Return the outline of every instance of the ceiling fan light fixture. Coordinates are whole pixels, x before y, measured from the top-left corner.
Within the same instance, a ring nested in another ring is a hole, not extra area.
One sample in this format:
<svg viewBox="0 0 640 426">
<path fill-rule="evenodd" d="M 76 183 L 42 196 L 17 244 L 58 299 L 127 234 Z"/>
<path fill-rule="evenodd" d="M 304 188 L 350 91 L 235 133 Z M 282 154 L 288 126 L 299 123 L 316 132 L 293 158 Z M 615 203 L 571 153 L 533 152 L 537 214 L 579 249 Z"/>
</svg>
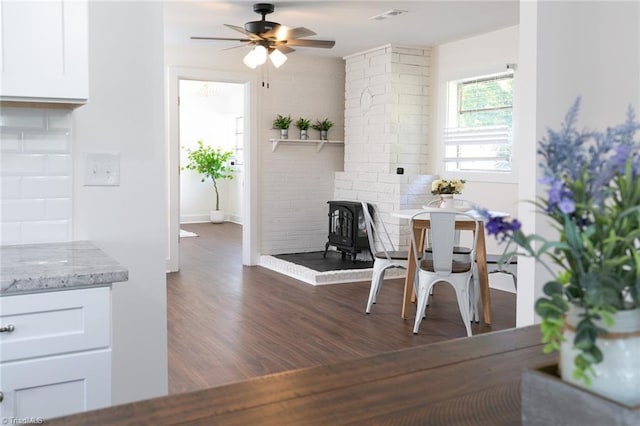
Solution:
<svg viewBox="0 0 640 426">
<path fill-rule="evenodd" d="M 269 55 L 269 57 L 273 65 L 277 68 L 278 68 L 284 64 L 287 60 L 287 56 L 275 48 Z"/>
<path fill-rule="evenodd" d="M 244 56 L 243 61 L 246 66 L 252 69 L 255 69 L 257 66 L 253 59 L 253 48 L 251 51 Z"/>
<path fill-rule="evenodd" d="M 257 45 L 244 57 L 243 61 L 245 65 L 254 70 L 256 67 L 265 63 L 267 59 L 267 49 L 261 45 Z"/>
</svg>

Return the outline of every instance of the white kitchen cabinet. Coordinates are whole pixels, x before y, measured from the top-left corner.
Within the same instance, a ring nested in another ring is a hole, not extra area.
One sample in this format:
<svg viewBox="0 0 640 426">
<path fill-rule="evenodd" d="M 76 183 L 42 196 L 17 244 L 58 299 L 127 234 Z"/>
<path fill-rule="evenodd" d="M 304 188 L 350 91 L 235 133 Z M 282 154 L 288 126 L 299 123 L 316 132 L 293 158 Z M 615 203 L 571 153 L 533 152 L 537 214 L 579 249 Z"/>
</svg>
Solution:
<svg viewBox="0 0 640 426">
<path fill-rule="evenodd" d="M 88 0 L 52 0 L 28 1 L 0 0 L 0 100 L 7 101 L 49 102 L 62 103 L 83 103 L 87 101 L 89 88 L 88 76 L 89 72 L 88 55 Z"/>
<path fill-rule="evenodd" d="M 4 331 L 0 335 L 0 390 L 4 399 L 0 403 L 0 419 L 49 418 L 110 406 L 111 400 L 111 287 L 102 287 L 66 290 L 0 297 L 0 326 Z"/>
</svg>

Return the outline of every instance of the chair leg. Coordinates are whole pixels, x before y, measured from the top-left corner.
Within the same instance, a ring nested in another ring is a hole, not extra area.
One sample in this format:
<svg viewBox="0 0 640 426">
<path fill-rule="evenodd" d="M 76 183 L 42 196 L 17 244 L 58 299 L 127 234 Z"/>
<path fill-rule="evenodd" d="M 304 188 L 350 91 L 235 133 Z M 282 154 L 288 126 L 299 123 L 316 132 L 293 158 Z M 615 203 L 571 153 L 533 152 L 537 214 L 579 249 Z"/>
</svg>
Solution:
<svg viewBox="0 0 640 426">
<path fill-rule="evenodd" d="M 429 294 L 432 285 L 428 287 L 424 286 L 420 286 L 418 293 L 418 298 L 416 308 L 416 314 L 413 331 L 413 334 L 418 334 L 419 327 L 421 322 L 425 315 Z"/>
<path fill-rule="evenodd" d="M 477 272 L 477 265 L 475 271 L 472 277 L 473 281 L 470 290 L 470 305 L 471 317 L 474 322 L 479 323 L 479 304 L 480 294 L 479 275 Z"/>
<path fill-rule="evenodd" d="M 469 314 L 469 300 L 468 283 L 466 288 L 461 288 L 457 286 L 454 286 L 461 316 L 467 332 L 467 336 L 472 336 Z"/>
<path fill-rule="evenodd" d="M 369 314 L 371 311 L 372 305 L 376 303 L 377 297 L 382 285 L 386 268 L 381 268 L 379 264 L 377 269 L 375 262 L 374 265 L 372 275 L 372 280 L 366 309 L 366 313 Z"/>
</svg>

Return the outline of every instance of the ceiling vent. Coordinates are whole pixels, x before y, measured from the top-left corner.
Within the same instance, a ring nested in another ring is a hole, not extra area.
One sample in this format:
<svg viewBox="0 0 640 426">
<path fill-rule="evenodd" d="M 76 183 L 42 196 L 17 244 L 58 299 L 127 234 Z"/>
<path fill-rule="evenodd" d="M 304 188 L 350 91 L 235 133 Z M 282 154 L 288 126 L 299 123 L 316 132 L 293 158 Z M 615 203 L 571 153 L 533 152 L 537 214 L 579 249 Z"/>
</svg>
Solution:
<svg viewBox="0 0 640 426">
<path fill-rule="evenodd" d="M 402 14 L 407 13 L 407 11 L 405 10 L 396 9 L 392 9 L 377 15 L 367 18 L 370 20 L 383 20 L 392 18 Z"/>
</svg>

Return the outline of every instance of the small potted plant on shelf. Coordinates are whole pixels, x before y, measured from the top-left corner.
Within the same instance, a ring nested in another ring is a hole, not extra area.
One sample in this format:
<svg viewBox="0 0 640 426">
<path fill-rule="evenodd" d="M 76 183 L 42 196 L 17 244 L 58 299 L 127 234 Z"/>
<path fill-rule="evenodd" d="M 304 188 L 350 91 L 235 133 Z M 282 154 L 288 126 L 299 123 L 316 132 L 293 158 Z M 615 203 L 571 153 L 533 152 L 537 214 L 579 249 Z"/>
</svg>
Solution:
<svg viewBox="0 0 640 426">
<path fill-rule="evenodd" d="M 640 373 L 637 348 L 640 348 L 640 186 L 640 141 L 636 136 L 640 126 L 631 109 L 626 122 L 603 131 L 576 131 L 579 98 L 568 113 L 560 131 L 548 130 L 548 136 L 539 143 L 538 153 L 544 160 L 539 165 L 543 173 L 542 183 L 548 187 L 547 196 L 541 196 L 535 204 L 539 213 L 547 216 L 556 232 L 556 238 L 524 233 L 520 221 L 493 217 L 484 209 L 483 213 L 487 220 L 486 231 L 504 241 L 514 241 L 522 250 L 521 255 L 535 258 L 553 277 L 542 289 L 544 295 L 535 302 L 535 311 L 542 318 L 541 329 L 545 351 L 560 350 L 561 379 L 630 406 L 640 405 Z"/>
<path fill-rule="evenodd" d="M 235 153 L 231 150 L 226 151 L 219 147 L 205 146 L 201 140 L 199 140 L 197 149 L 193 150 L 188 148 L 186 150 L 188 160 L 188 164 L 180 168 L 183 170 L 187 169 L 195 171 L 202 176 L 201 182 L 205 182 L 207 179 L 211 179 L 214 187 L 216 199 L 215 206 L 215 210 L 210 212 L 210 220 L 214 223 L 221 223 L 224 219 L 224 212 L 220 210 L 219 203 L 219 193 L 217 183 L 218 179 L 233 179 L 232 170 L 228 165 L 229 160 Z"/>
<path fill-rule="evenodd" d="M 292 122 L 291 115 L 285 116 L 278 114 L 276 118 L 273 122 L 273 129 L 279 129 L 281 133 L 281 139 L 288 139 L 288 130 Z"/>
<path fill-rule="evenodd" d="M 327 118 L 321 121 L 317 119 L 316 123 L 311 126 L 314 129 L 320 131 L 320 140 L 328 140 L 328 131 L 332 126 L 333 128 L 334 123 L 332 122 Z"/>
<path fill-rule="evenodd" d="M 308 130 L 311 124 L 309 119 L 306 119 L 301 117 L 296 121 L 295 125 L 299 128 L 300 132 L 300 139 L 303 140 L 307 140 L 308 138 Z"/>
</svg>

